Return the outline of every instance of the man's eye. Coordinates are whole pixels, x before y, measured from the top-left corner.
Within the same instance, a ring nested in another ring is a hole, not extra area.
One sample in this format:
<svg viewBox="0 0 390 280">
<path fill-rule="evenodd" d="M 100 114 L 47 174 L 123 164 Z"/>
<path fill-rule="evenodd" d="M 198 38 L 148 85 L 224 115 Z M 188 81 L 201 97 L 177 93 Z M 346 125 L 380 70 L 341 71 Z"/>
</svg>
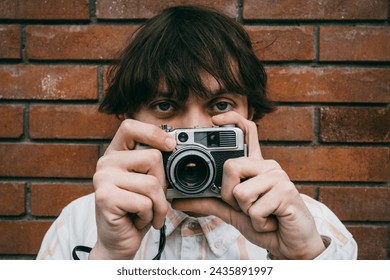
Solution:
<svg viewBox="0 0 390 280">
<path fill-rule="evenodd" d="M 219 111 L 226 111 L 230 110 L 232 106 L 227 102 L 219 102 L 214 105 L 216 110 Z"/>
<path fill-rule="evenodd" d="M 157 104 L 156 103 L 156 107 L 155 105 L 156 109 L 157 109 L 163 112 L 170 111 L 168 110 L 172 109 L 172 105 L 168 102 L 161 102 Z"/>
</svg>

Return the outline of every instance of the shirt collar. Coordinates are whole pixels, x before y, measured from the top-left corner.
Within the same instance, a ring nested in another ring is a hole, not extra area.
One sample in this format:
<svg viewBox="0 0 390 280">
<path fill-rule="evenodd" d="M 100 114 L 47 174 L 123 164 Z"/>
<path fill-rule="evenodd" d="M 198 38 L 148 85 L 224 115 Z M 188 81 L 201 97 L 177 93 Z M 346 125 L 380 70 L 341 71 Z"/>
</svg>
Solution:
<svg viewBox="0 0 390 280">
<path fill-rule="evenodd" d="M 183 212 L 175 210 L 170 207 L 167 214 L 165 223 L 166 227 L 166 236 L 168 236 L 186 220 L 191 219 L 198 222 L 204 234 L 210 249 L 215 255 L 219 257 L 226 253 L 231 246 L 233 242 L 235 242 L 240 234 L 239 231 L 229 224 L 227 224 L 219 218 L 215 216 L 197 217 L 192 217 Z"/>
</svg>

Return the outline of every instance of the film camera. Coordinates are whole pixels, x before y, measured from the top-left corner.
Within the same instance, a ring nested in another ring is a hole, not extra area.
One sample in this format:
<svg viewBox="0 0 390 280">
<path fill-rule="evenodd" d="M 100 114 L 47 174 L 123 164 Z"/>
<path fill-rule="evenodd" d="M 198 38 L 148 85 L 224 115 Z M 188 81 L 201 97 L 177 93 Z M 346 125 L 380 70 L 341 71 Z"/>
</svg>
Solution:
<svg viewBox="0 0 390 280">
<path fill-rule="evenodd" d="M 175 150 L 171 152 L 162 152 L 166 177 L 169 184 L 167 191 L 167 198 L 213 197 L 219 197 L 222 179 L 223 169 L 224 162 L 228 159 L 246 156 L 246 147 L 242 130 L 232 125 L 227 125 L 219 127 L 207 128 L 179 129 L 174 130 L 163 124 L 162 129 L 169 133 L 174 135 L 177 143 Z M 147 145 L 140 148 L 147 149 Z"/>
</svg>

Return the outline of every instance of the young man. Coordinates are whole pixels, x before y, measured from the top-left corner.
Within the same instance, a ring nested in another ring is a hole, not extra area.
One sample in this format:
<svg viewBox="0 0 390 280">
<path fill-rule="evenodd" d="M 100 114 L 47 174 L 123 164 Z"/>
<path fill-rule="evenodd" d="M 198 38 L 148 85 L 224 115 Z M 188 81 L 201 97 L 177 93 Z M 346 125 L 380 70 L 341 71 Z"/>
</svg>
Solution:
<svg viewBox="0 0 390 280">
<path fill-rule="evenodd" d="M 322 204 L 304 195 L 300 195 L 286 173 L 277 162 L 262 158 L 255 121 L 274 109 L 266 96 L 266 75 L 263 67 L 253 52 L 249 38 L 241 26 L 233 20 L 214 11 L 202 8 L 181 6 L 168 9 L 148 21 L 135 35 L 132 41 L 124 51 L 118 64 L 111 71 L 107 93 L 101 105 L 101 111 L 121 116 L 125 119 L 112 140 L 103 157 L 99 160 L 93 180 L 95 193 L 77 200 L 67 206 L 46 235 L 37 259 L 71 259 L 73 249 L 80 244 L 92 248 L 89 254 L 77 253 L 81 258 L 98 259 L 151 259 L 157 254 L 160 236 L 159 228 L 166 226 L 166 245 L 161 254 L 162 259 L 353 259 L 357 256 L 357 246 L 351 235 L 333 213 Z M 165 124 L 175 129 L 215 127 L 233 124 L 244 132 L 248 156 L 229 159 L 224 162 L 220 198 L 191 198 L 167 200 L 166 195 L 167 184 L 162 153 L 175 150 L 176 142 L 173 136 L 159 127 Z M 138 142 L 147 145 L 150 149 L 135 149 Z"/>
</svg>

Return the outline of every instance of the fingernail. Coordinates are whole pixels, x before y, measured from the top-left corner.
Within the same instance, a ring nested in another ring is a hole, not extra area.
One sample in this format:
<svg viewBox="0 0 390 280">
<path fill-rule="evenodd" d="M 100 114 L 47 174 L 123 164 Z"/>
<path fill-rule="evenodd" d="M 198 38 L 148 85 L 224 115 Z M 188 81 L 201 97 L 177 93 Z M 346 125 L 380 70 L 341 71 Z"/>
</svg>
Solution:
<svg viewBox="0 0 390 280">
<path fill-rule="evenodd" d="M 175 148 L 176 144 L 176 143 L 175 139 L 171 137 L 167 137 L 165 141 L 166 146 L 168 149 L 172 149 Z"/>
</svg>

